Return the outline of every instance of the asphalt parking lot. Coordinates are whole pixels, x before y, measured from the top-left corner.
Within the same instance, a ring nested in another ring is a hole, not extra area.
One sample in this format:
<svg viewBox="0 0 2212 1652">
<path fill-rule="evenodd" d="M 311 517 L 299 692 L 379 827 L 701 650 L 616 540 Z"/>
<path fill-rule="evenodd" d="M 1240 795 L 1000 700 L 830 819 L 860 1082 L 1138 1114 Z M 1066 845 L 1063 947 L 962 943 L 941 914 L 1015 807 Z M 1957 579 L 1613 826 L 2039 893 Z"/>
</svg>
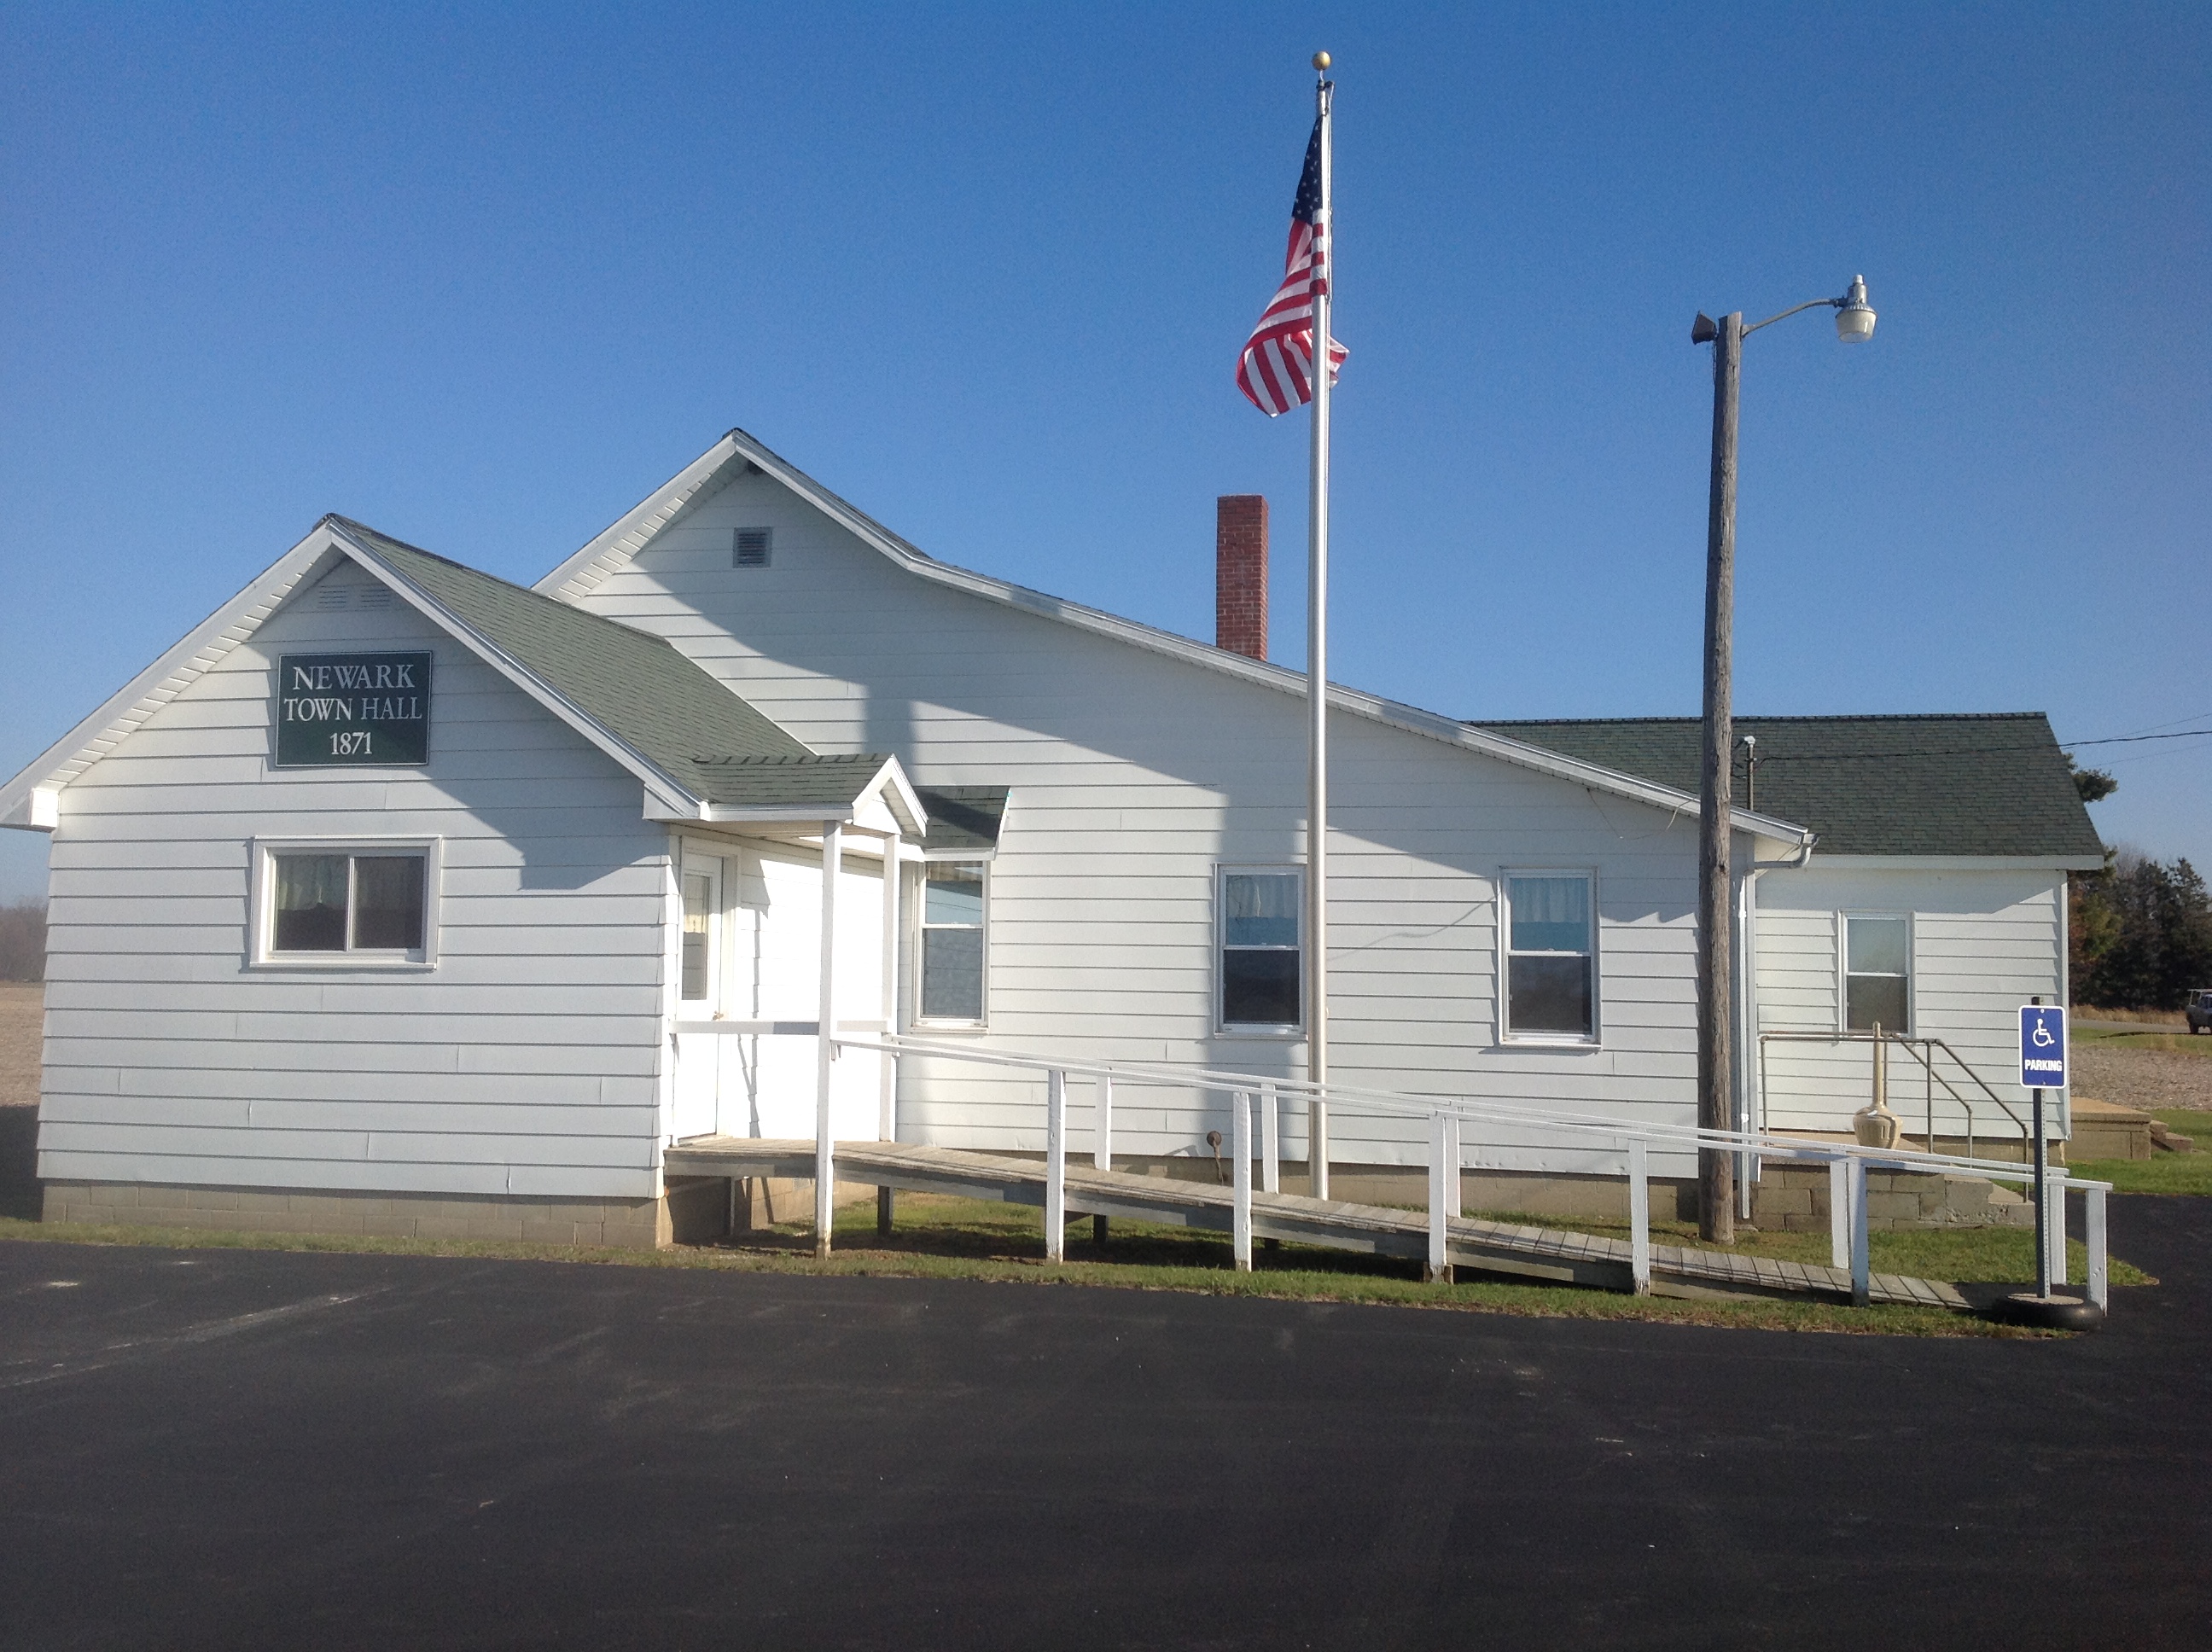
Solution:
<svg viewBox="0 0 2212 1652">
<path fill-rule="evenodd" d="M 2204 1420 L 2212 1381 L 2212 1200 L 2116 1199 L 2114 1247 L 2166 1281 L 2120 1296 L 2107 1330 L 2069 1343 L 1894 1339 L 1542 1320 L 1090 1290 L 329 1254 L 0 1245 L 0 1643 L 9 1648 L 902 1647 L 2203 1646 L 2212 1643 L 2212 1459 Z"/>
</svg>

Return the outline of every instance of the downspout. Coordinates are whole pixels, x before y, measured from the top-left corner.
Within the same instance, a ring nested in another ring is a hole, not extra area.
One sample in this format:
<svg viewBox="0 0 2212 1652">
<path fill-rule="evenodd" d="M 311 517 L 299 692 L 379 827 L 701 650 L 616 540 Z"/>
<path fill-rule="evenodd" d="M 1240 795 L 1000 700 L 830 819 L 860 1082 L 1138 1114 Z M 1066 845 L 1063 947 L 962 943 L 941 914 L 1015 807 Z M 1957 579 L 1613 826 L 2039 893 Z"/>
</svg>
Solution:
<svg viewBox="0 0 2212 1652">
<path fill-rule="evenodd" d="M 1747 1133 L 1757 1127 L 1753 1115 L 1759 1021 L 1755 888 L 1759 873 L 1770 870 L 1802 870 L 1808 865 L 1819 835 L 1808 832 L 1794 855 L 1781 859 L 1749 862 L 1738 881 L 1735 919 L 1738 1026 L 1736 1031 L 1735 1102 L 1735 1128 Z M 1736 1179 L 1740 1218 L 1747 1221 L 1751 1217 L 1753 1185 L 1759 1178 L 1760 1161 L 1747 1151 L 1741 1156 Z M 1763 1095 L 1757 1097 L 1763 1109 Z"/>
</svg>

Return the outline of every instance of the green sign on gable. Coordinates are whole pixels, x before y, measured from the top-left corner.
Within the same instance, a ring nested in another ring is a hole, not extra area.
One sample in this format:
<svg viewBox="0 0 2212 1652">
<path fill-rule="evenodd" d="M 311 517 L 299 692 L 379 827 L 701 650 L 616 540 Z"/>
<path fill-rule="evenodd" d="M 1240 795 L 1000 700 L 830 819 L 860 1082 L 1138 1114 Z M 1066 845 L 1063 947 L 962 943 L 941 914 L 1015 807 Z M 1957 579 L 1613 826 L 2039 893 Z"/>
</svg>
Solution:
<svg viewBox="0 0 2212 1652">
<path fill-rule="evenodd" d="M 427 652 L 282 655 L 277 667 L 276 763 L 283 767 L 420 765 L 427 762 L 432 655 Z"/>
</svg>

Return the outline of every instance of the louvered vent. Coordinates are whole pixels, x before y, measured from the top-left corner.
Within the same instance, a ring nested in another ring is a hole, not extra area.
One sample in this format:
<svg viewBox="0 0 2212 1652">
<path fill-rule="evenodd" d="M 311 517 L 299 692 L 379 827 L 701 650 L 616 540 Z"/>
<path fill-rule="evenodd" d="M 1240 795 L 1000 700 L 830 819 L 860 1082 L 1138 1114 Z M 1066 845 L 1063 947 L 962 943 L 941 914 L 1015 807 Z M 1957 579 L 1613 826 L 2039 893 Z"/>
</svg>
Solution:
<svg viewBox="0 0 2212 1652">
<path fill-rule="evenodd" d="M 387 610 L 392 607 L 394 603 L 393 592 L 388 587 L 380 585 L 362 587 L 359 594 L 359 605 L 362 609 L 376 610 Z"/>
<path fill-rule="evenodd" d="M 733 565 L 738 568 L 761 568 L 769 565 L 771 548 L 771 529 L 765 527 L 737 529 L 735 536 Z"/>
</svg>

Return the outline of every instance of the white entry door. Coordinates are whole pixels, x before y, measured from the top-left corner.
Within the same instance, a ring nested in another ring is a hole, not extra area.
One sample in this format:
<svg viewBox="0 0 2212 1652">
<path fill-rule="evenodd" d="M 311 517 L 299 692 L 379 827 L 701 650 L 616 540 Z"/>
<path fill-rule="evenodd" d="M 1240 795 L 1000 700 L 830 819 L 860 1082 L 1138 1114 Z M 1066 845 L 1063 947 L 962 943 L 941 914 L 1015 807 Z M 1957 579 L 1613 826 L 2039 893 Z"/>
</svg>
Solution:
<svg viewBox="0 0 2212 1652">
<path fill-rule="evenodd" d="M 713 1019 L 721 1008 L 723 928 L 722 863 L 720 858 L 685 854 L 683 859 L 681 943 L 678 1021 L 703 1022 Z M 718 1093 L 724 1036 L 696 1033 L 678 1035 L 672 1133 L 678 1139 L 713 1133 L 718 1128 Z"/>
</svg>

